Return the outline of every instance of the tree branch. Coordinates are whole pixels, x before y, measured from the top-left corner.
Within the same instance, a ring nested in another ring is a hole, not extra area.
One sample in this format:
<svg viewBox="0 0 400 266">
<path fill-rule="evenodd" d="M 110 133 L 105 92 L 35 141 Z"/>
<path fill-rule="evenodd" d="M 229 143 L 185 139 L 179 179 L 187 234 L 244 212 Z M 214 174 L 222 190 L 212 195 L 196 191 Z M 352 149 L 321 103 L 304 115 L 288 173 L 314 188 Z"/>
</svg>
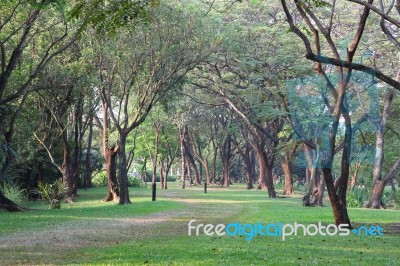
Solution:
<svg viewBox="0 0 400 266">
<path fill-rule="evenodd" d="M 391 78 L 378 70 L 372 68 L 364 65 L 362 64 L 354 63 L 329 57 L 321 56 L 316 55 L 312 53 L 308 53 L 307 55 L 306 53 L 306 58 L 312 61 L 319 62 L 332 65 L 339 66 L 353 70 L 357 70 L 368 74 L 372 76 L 375 76 L 380 80 L 391 86 L 395 89 L 399 91 L 400 91 L 400 82 L 397 81 Z"/>
</svg>

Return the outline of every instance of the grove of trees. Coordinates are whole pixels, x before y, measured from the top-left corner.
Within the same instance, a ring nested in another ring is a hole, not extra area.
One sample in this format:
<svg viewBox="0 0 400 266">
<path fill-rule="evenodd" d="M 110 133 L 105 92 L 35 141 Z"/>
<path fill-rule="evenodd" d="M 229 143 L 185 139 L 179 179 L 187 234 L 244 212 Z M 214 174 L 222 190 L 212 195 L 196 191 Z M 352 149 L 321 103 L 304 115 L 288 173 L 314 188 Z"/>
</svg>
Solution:
<svg viewBox="0 0 400 266">
<path fill-rule="evenodd" d="M 27 197 L 33 198 L 39 184 L 55 183 L 60 177 L 67 192 L 65 200 L 71 202 L 78 200 L 79 190 L 98 185 L 108 186 L 104 201 L 116 201 L 121 205 L 131 203 L 129 187 L 134 184 L 160 184 L 160 189 L 168 189 L 168 182 L 179 182 L 182 189 L 204 183 L 227 187 L 235 183 L 246 183 L 247 189 L 262 189 L 271 198 L 302 193 L 304 207 L 331 204 L 336 224 L 352 224 L 346 208 L 355 204 L 370 208 L 385 208 L 396 191 L 397 173 L 400 164 L 398 111 L 396 107 L 400 85 L 399 0 L 366 1 L 355 0 L 229 1 L 175 0 L 167 1 L 41 0 L 7 0 L 0 3 L 0 209 L 19 212 L 25 209 L 7 197 L 4 184 L 22 187 Z M 323 200 L 326 189 L 329 201 Z"/>
</svg>

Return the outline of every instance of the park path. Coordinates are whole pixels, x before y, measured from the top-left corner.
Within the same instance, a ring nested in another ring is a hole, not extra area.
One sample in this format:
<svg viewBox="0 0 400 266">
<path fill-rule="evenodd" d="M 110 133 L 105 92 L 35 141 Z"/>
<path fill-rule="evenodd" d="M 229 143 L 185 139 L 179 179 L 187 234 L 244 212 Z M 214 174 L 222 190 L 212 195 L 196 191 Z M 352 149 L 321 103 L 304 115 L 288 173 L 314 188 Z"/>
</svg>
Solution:
<svg viewBox="0 0 400 266">
<path fill-rule="evenodd" d="M 194 199 L 190 198 L 190 194 L 184 194 L 171 191 L 166 191 L 162 193 L 163 200 L 167 200 L 176 201 L 182 203 L 184 207 L 176 210 L 168 211 L 161 211 L 146 215 L 127 218 L 116 217 L 114 218 L 99 218 L 87 220 L 70 220 L 53 225 L 49 225 L 37 230 L 29 230 L 7 233 L 0 235 L 0 254 L 7 254 L 10 256 L 3 256 L 0 265 L 29 264 L 33 262 L 47 263 L 43 259 L 48 257 L 54 259 L 55 254 L 61 258 L 63 254 L 67 254 L 71 251 L 81 248 L 94 247 L 101 247 L 132 241 L 138 241 L 155 237 L 173 235 L 183 235 L 187 234 L 187 224 L 192 218 L 198 221 L 221 222 L 241 212 L 243 207 L 239 204 L 235 205 L 235 208 L 221 208 L 221 203 L 224 200 L 203 199 Z"/>
</svg>

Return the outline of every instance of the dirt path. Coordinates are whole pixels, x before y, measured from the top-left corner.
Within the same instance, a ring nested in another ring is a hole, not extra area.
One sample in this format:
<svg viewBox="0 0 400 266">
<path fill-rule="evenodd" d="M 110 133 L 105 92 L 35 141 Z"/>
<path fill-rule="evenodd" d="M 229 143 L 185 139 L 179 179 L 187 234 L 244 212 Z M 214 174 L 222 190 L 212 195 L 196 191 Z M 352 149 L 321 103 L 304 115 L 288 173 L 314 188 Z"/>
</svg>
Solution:
<svg viewBox="0 0 400 266">
<path fill-rule="evenodd" d="M 55 255 L 60 260 L 70 251 L 87 247 L 101 247 L 119 244 L 130 241 L 138 241 L 162 235 L 183 235 L 187 234 L 187 222 L 193 219 L 200 221 L 211 221 L 216 222 L 225 220 L 241 211 L 240 205 L 233 210 L 230 208 L 221 208 L 220 202 L 210 202 L 200 199 L 190 199 L 182 197 L 177 197 L 176 193 L 168 193 L 167 197 L 171 200 L 183 203 L 184 207 L 178 210 L 170 211 L 163 211 L 143 216 L 128 218 L 98 218 L 94 217 L 89 220 L 77 220 L 67 221 L 54 225 L 50 225 L 38 230 L 28 230 L 4 234 L 0 236 L 0 253 L 11 255 L 0 260 L 0 265 L 25 264 L 29 264 L 37 262 L 44 263 L 54 263 Z"/>
</svg>

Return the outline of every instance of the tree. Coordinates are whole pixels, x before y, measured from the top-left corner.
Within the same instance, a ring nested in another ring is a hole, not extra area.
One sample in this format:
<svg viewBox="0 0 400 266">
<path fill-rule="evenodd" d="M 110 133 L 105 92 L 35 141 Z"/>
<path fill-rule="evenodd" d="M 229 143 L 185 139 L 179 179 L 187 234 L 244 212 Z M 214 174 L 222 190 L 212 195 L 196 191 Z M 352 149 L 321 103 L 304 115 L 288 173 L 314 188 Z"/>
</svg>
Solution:
<svg viewBox="0 0 400 266">
<path fill-rule="evenodd" d="M 99 69 L 99 87 L 101 94 L 108 106 L 108 111 L 112 122 L 118 133 L 118 147 L 120 182 L 120 189 L 119 204 L 130 203 L 127 182 L 127 159 L 125 149 L 127 137 L 132 131 L 143 123 L 156 103 L 162 101 L 171 90 L 179 87 L 186 73 L 194 67 L 212 48 L 212 44 L 207 39 L 194 43 L 193 39 L 200 35 L 205 34 L 200 21 L 193 15 L 184 10 L 180 14 L 173 6 L 163 5 L 152 10 L 152 23 L 148 25 L 140 25 L 132 32 L 127 31 L 118 33 L 117 38 L 105 40 L 99 48 L 98 54 L 102 55 L 98 65 Z M 113 53 L 104 54 L 104 47 L 113 47 Z M 113 98 L 119 103 L 118 107 L 112 104 Z M 172 27 L 176 23 L 180 23 L 182 27 Z"/>
<path fill-rule="evenodd" d="M 332 114 L 331 123 L 329 127 L 329 140 L 325 142 L 327 147 L 324 156 L 322 170 L 334 214 L 336 224 L 350 224 L 346 206 L 346 196 L 347 184 L 349 176 L 350 160 L 353 131 L 351 116 L 349 109 L 349 88 L 353 82 L 355 83 L 353 70 L 358 70 L 370 74 L 374 74 L 379 79 L 390 84 L 396 85 L 398 83 L 381 72 L 362 64 L 354 63 L 356 52 L 360 45 L 361 38 L 364 32 L 370 11 L 367 7 L 363 9 L 352 40 L 346 50 L 345 59 L 340 55 L 338 46 L 332 36 L 332 30 L 334 23 L 333 17 L 336 11 L 336 1 L 332 1 L 329 5 L 329 16 L 324 17 L 317 14 L 318 9 L 314 9 L 314 4 L 328 8 L 327 2 L 323 1 L 315 1 L 315 3 L 306 3 L 295 0 L 293 2 L 297 14 L 301 19 L 295 19 L 288 7 L 287 1 L 282 0 L 281 4 L 284 10 L 289 26 L 292 32 L 296 34 L 302 41 L 306 50 L 306 58 L 315 62 L 314 69 L 325 83 L 326 90 L 330 92 L 331 96 L 325 97 L 326 107 Z M 341 163 L 340 168 L 341 172 L 338 179 L 334 184 L 332 173 L 333 162 L 335 155 L 336 141 L 341 117 L 343 117 L 345 124 Z M 334 83 L 327 74 L 328 68 L 324 68 L 322 64 L 335 65 L 336 69 L 337 80 Z M 325 42 L 332 57 L 322 55 Z M 302 31 L 300 24 L 302 21 L 310 35 Z M 316 150 L 317 146 L 306 143 Z"/>
<path fill-rule="evenodd" d="M 55 57 L 71 46 L 76 40 L 76 36 L 70 34 L 62 12 L 64 5 L 63 1 L 42 1 L 40 4 L 32 1 L 24 2 L 26 1 L 2 1 L 0 15 L 2 18 L 0 21 L 0 60 L 0 107 L 14 106 L 12 113 L 9 108 L 1 108 L 0 119 L 0 132 L 3 138 L 1 142 L 12 145 L 16 119 L 20 113 L 28 94 L 34 90 L 32 83 L 47 64 Z M 0 174 L 5 174 L 9 168 L 13 157 L 7 156 L 6 161 L 0 170 Z M 41 30 L 43 26 L 43 21 L 49 22 L 49 26 L 45 31 Z M 29 51 L 35 55 L 31 57 L 27 51 Z M 42 45 L 36 45 L 37 40 Z M 8 201 L 3 204 L 7 205 Z"/>
</svg>

